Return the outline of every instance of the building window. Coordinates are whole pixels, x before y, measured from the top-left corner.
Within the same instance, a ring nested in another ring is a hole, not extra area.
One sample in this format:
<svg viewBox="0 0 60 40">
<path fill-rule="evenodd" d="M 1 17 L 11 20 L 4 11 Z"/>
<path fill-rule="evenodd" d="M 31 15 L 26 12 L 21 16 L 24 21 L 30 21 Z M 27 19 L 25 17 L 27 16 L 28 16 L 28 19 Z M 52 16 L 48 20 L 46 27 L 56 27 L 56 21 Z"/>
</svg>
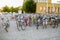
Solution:
<svg viewBox="0 0 60 40">
<path fill-rule="evenodd" d="M 44 12 L 46 10 L 45 6 L 44 8 Z"/>
<path fill-rule="evenodd" d="M 42 7 L 40 7 L 40 11 L 42 11 Z"/>
<path fill-rule="evenodd" d="M 55 12 L 55 7 L 52 7 L 52 12 Z"/>
<path fill-rule="evenodd" d="M 48 13 L 50 13 L 50 7 L 48 7 Z"/>
<path fill-rule="evenodd" d="M 59 12 L 59 6 L 58 8 L 58 14 Z"/>
</svg>

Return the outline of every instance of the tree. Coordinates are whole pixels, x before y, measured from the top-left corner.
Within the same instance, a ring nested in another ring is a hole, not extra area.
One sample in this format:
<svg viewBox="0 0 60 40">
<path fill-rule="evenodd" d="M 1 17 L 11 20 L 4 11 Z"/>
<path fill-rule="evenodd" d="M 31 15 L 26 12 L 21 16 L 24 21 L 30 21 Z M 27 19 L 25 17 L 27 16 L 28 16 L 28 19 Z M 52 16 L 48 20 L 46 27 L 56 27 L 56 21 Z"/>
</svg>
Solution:
<svg viewBox="0 0 60 40">
<path fill-rule="evenodd" d="M 14 8 L 13 6 L 11 7 L 10 8 L 10 12 L 14 13 L 13 12 Z"/>
<path fill-rule="evenodd" d="M 4 9 L 1 11 L 6 12 L 13 12 L 11 13 L 16 12 L 17 13 L 19 9 L 19 7 L 15 7 L 15 9 L 13 6 L 11 7 L 6 6 L 2 8 Z"/>
<path fill-rule="evenodd" d="M 15 7 L 13 11 L 17 13 L 18 13 L 19 7 L 16 7 L 16 9 Z"/>
<path fill-rule="evenodd" d="M 23 5 L 23 11 L 25 11 L 27 13 L 34 13 L 36 9 L 36 5 L 34 1 L 32 0 L 27 0 Z"/>
<path fill-rule="evenodd" d="M 5 8 L 4 6 L 2 11 L 5 12 L 10 12 L 10 10 L 8 6 L 6 4 Z"/>
</svg>

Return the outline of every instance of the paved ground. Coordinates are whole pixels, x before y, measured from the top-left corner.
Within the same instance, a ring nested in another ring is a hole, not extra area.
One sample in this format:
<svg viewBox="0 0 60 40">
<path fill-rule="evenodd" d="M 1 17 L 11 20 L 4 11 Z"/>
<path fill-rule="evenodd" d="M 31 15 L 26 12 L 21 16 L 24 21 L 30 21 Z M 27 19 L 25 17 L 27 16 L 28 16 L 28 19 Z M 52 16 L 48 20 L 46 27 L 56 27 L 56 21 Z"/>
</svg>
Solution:
<svg viewBox="0 0 60 40">
<path fill-rule="evenodd" d="M 39 30 L 37 30 L 35 26 L 25 28 L 27 29 L 23 31 L 24 30 L 18 31 L 17 29 L 15 21 L 10 21 L 10 27 L 8 29 L 9 32 L 8 33 L 3 29 L 4 28 L 0 26 L 0 40 L 60 40 L 60 27 L 58 28 L 52 29 L 54 28 L 49 27 L 46 29 L 42 29 L 41 25 L 39 28 Z"/>
</svg>

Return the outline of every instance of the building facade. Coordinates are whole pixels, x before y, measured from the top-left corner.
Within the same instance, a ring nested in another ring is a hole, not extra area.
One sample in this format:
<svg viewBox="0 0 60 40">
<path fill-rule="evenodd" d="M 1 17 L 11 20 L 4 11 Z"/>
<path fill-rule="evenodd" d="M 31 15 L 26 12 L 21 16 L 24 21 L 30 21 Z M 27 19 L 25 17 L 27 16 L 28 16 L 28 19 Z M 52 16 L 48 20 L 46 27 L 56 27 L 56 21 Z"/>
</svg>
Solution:
<svg viewBox="0 0 60 40">
<path fill-rule="evenodd" d="M 50 14 L 55 13 L 56 14 L 60 13 L 60 4 L 54 3 L 52 3 L 52 0 L 38 0 L 38 2 L 36 4 L 36 13 L 40 13 L 44 14 L 49 13 Z"/>
<path fill-rule="evenodd" d="M 60 14 L 60 4 L 54 3 L 52 3 L 52 0 L 34 0 L 36 3 L 36 13 L 43 14 L 48 14 L 46 13 L 52 14 L 52 13 L 56 14 Z M 25 1 L 26 1 L 27 0 L 25 0 Z"/>
</svg>

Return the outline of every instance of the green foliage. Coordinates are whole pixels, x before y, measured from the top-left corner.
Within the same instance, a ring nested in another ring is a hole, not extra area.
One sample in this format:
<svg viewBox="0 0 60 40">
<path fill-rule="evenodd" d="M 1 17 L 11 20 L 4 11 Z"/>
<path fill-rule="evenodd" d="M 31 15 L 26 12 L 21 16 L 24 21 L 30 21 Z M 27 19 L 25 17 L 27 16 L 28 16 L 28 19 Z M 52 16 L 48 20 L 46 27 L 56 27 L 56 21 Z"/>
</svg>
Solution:
<svg viewBox="0 0 60 40">
<path fill-rule="evenodd" d="M 13 12 L 13 9 L 15 8 L 11 7 L 10 8 L 10 12 Z"/>
<path fill-rule="evenodd" d="M 16 8 L 12 7 L 5 6 L 5 8 L 4 6 L 2 11 L 5 12 L 16 12 L 17 13 L 19 9 L 19 7 L 14 7 Z"/>
<path fill-rule="evenodd" d="M 10 10 L 10 12 L 16 12 L 17 13 L 19 9 L 19 7 L 13 8 L 15 7 L 11 7 Z"/>
<path fill-rule="evenodd" d="M 33 0 L 27 0 L 23 5 L 23 10 L 28 13 L 34 13 L 36 9 L 36 5 Z"/>
<path fill-rule="evenodd" d="M 19 9 L 19 7 L 16 7 L 16 9 L 15 7 L 13 11 L 17 13 Z"/>
<path fill-rule="evenodd" d="M 6 6 L 2 8 L 4 9 L 1 11 L 6 12 L 10 12 L 9 8 L 10 7 Z"/>
</svg>

